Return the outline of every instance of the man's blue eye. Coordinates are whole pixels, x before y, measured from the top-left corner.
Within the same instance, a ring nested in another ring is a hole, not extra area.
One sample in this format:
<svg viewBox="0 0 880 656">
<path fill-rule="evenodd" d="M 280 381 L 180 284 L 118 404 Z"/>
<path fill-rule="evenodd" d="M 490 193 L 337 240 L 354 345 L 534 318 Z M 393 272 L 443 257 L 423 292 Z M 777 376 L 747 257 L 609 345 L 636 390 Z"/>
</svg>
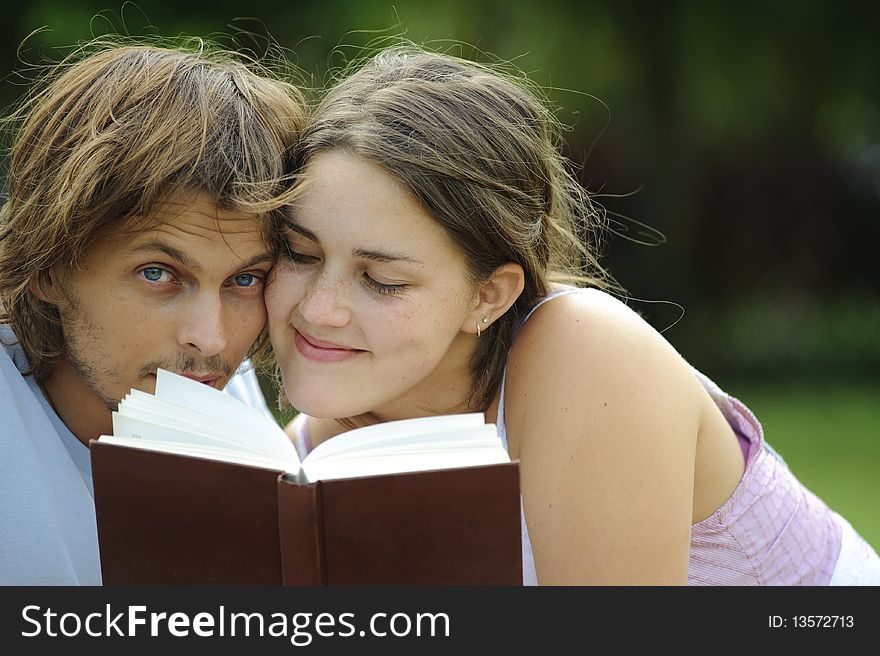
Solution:
<svg viewBox="0 0 880 656">
<path fill-rule="evenodd" d="M 142 272 L 144 276 L 148 281 L 155 282 L 159 281 L 161 279 L 163 274 L 163 270 L 157 267 L 151 267 L 143 270 Z"/>
<path fill-rule="evenodd" d="M 245 287 L 253 286 L 257 281 L 255 274 L 246 273 L 244 274 L 239 274 L 234 277 L 235 283 L 240 286 Z"/>
</svg>

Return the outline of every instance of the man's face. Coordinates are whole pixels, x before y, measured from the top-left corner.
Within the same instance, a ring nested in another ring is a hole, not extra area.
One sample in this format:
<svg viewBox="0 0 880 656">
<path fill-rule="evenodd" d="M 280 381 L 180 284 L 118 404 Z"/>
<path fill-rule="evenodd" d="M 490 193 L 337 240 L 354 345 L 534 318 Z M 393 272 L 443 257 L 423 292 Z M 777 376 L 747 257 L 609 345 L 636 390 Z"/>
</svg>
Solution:
<svg viewBox="0 0 880 656">
<path fill-rule="evenodd" d="M 222 389 L 261 332 L 267 319 L 262 296 L 265 280 L 272 265 L 272 256 L 262 237 L 259 224 L 253 217 L 221 211 L 210 201 L 199 197 L 162 204 L 156 211 L 150 228 L 107 237 L 88 249 L 80 268 L 54 272 L 55 300 L 60 311 L 67 352 L 45 385 L 64 422 L 71 426 L 62 408 L 75 408 L 74 401 L 86 412 L 96 412 L 97 403 L 111 410 L 131 388 L 154 392 L 157 367 L 165 368 Z"/>
</svg>

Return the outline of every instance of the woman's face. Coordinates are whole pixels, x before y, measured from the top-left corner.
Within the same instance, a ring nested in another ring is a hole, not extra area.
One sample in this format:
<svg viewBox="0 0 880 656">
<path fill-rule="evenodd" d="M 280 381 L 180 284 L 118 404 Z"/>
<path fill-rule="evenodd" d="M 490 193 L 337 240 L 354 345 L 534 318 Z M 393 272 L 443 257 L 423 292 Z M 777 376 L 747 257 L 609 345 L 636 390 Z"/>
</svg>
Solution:
<svg viewBox="0 0 880 656">
<path fill-rule="evenodd" d="M 305 169 L 307 182 L 294 208 L 294 225 L 287 233 L 289 252 L 275 268 L 266 295 L 272 344 L 281 368 L 286 395 L 295 408 L 315 417 L 346 417 L 372 411 L 389 420 L 425 413 L 425 408 L 447 409 L 465 402 L 470 388 L 469 361 L 475 345 L 473 310 L 477 303 L 476 287 L 468 279 L 465 258 L 453 245 L 442 228 L 430 217 L 402 184 L 371 161 L 336 150 L 315 155 Z"/>
</svg>

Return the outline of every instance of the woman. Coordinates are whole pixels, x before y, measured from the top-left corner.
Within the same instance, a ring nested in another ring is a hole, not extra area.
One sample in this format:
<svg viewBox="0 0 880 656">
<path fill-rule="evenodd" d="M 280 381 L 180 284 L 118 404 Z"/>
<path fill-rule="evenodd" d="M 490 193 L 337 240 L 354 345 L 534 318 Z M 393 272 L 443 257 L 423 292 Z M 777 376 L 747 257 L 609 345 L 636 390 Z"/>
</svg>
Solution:
<svg viewBox="0 0 880 656">
<path fill-rule="evenodd" d="M 303 452 L 352 425 L 442 413 L 481 411 L 496 424 L 512 458 L 521 460 L 524 578 L 526 584 L 809 584 L 880 582 L 880 559 L 842 518 L 803 487 L 765 444 L 755 416 L 697 372 L 646 322 L 607 292 L 608 282 L 590 247 L 599 217 L 558 151 L 553 117 L 531 93 L 503 75 L 452 57 L 406 48 L 386 50 L 331 89 L 305 130 L 300 149 L 303 184 L 295 206 L 286 259 L 276 268 L 267 293 L 271 339 L 290 404 L 303 412 L 288 429 Z"/>
</svg>

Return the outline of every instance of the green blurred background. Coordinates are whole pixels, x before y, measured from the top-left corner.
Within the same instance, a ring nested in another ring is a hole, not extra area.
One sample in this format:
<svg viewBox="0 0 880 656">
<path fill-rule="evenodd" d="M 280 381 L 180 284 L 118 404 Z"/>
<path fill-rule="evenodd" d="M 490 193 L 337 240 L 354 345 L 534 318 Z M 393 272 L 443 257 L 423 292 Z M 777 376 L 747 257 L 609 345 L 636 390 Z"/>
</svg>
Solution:
<svg viewBox="0 0 880 656">
<path fill-rule="evenodd" d="M 658 2 L 559 0 L 516 2 L 460 0 L 246 0 L 147 0 L 122 6 L 91 0 L 33 0 L 3 3 L 1 71 L 22 71 L 19 60 L 58 59 L 58 48 L 109 30 L 168 35 L 234 35 L 242 46 L 261 52 L 270 33 L 315 85 L 375 37 L 401 35 L 467 56 L 512 61 L 544 88 L 567 126 L 568 155 L 581 166 L 582 180 L 608 211 L 612 228 L 605 246 L 605 263 L 637 301 L 631 302 L 696 366 L 752 407 L 764 424 L 768 438 L 802 480 L 849 520 L 876 548 L 880 548 L 880 283 L 875 254 L 880 232 L 880 3 L 799 1 L 707 3 L 694 0 Z M 21 78 L 9 74 L 0 86 L 0 103 L 7 107 L 25 92 Z M 43 26 L 48 29 L 24 41 L 27 34 Z"/>
</svg>

